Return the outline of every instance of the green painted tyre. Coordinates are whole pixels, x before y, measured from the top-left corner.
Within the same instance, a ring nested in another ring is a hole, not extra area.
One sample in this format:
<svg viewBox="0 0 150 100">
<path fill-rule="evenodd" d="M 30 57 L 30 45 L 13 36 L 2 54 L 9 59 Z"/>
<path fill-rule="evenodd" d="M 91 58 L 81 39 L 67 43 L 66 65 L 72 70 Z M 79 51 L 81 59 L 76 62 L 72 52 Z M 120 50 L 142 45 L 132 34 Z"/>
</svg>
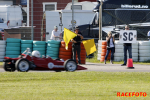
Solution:
<svg viewBox="0 0 150 100">
<path fill-rule="evenodd" d="M 21 48 L 32 48 L 32 44 L 21 44 Z"/>
<path fill-rule="evenodd" d="M 47 43 L 44 41 L 33 41 L 33 44 L 40 45 L 45 45 Z"/>
<path fill-rule="evenodd" d="M 59 48 L 47 47 L 48 52 L 49 51 L 53 51 L 58 52 L 59 50 Z"/>
<path fill-rule="evenodd" d="M 10 47 L 20 47 L 20 43 L 7 43 L 7 45 L 5 46 Z"/>
<path fill-rule="evenodd" d="M 6 51 L 20 51 L 20 47 L 6 47 Z"/>
<path fill-rule="evenodd" d="M 21 41 L 21 39 L 13 38 L 7 38 L 6 41 L 8 43 L 20 43 Z"/>
<path fill-rule="evenodd" d="M 48 51 L 45 53 L 50 54 L 54 54 L 58 55 L 60 53 L 58 52 L 46 50 Z"/>
<path fill-rule="evenodd" d="M 33 48 L 46 48 L 46 45 L 35 45 L 34 43 Z"/>
<path fill-rule="evenodd" d="M 20 57 L 18 56 L 20 55 L 7 55 L 4 57 L 16 58 Z"/>
<path fill-rule="evenodd" d="M 47 44 L 48 43 L 51 44 L 55 44 L 59 45 L 60 43 L 60 41 L 52 40 L 48 40 Z"/>
<path fill-rule="evenodd" d="M 20 53 L 20 51 L 6 51 L 6 55 L 19 55 Z"/>
<path fill-rule="evenodd" d="M 60 45 L 47 43 L 47 47 L 59 48 Z"/>
<path fill-rule="evenodd" d="M 21 43 L 24 44 L 33 44 L 33 40 L 21 40 Z"/>
<path fill-rule="evenodd" d="M 45 48 L 33 48 L 33 50 L 37 50 L 44 51 L 47 49 Z"/>
</svg>

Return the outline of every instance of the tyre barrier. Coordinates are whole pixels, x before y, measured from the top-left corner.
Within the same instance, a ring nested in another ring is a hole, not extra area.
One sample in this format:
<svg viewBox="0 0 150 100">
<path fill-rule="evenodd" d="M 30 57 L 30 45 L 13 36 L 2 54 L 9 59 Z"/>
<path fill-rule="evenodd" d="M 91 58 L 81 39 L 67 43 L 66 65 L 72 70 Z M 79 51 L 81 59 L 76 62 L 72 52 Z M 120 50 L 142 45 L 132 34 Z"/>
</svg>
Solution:
<svg viewBox="0 0 150 100">
<path fill-rule="evenodd" d="M 34 51 L 33 50 L 33 40 L 21 40 L 21 53 L 22 53 L 28 48 L 30 48 L 30 52 Z"/>
<path fill-rule="evenodd" d="M 118 42 L 120 41 L 115 41 L 115 50 L 114 57 L 114 61 L 122 61 L 124 57 L 123 44 L 123 43 Z"/>
<path fill-rule="evenodd" d="M 100 62 L 104 62 L 107 51 L 107 42 L 106 41 L 102 41 L 100 46 L 100 43 L 98 43 L 100 47 L 101 45 L 101 54 L 100 52 L 101 55 Z M 107 56 L 107 60 L 110 60 L 111 52 L 110 50 L 108 57 Z"/>
<path fill-rule="evenodd" d="M 98 40 L 98 51 L 97 60 L 99 60 L 100 62 L 101 56 L 102 48 L 101 47 L 102 43 L 101 40 Z"/>
<path fill-rule="evenodd" d="M 40 52 L 41 56 L 42 58 L 42 56 L 46 56 L 46 42 L 44 41 L 33 41 L 33 50 L 36 50 Z"/>
<path fill-rule="evenodd" d="M 59 58 L 65 60 L 63 61 L 70 59 L 72 59 L 72 42 L 69 42 L 68 45 L 68 50 L 65 49 L 65 42 L 63 41 L 61 41 L 59 51 Z M 69 55 L 68 56 L 68 54 L 69 54 Z"/>
<path fill-rule="evenodd" d="M 53 60 L 54 59 L 59 58 L 58 54 L 59 56 L 59 53 L 60 41 L 52 40 L 48 40 L 47 45 L 46 55 L 50 56 Z"/>
<path fill-rule="evenodd" d="M 7 38 L 6 41 L 6 57 L 15 58 L 17 58 L 20 54 L 20 52 L 21 48 L 20 50 L 21 44 L 21 39 L 11 38 Z"/>
<path fill-rule="evenodd" d="M 150 41 L 139 41 L 139 62 L 141 62 L 150 61 Z"/>
</svg>

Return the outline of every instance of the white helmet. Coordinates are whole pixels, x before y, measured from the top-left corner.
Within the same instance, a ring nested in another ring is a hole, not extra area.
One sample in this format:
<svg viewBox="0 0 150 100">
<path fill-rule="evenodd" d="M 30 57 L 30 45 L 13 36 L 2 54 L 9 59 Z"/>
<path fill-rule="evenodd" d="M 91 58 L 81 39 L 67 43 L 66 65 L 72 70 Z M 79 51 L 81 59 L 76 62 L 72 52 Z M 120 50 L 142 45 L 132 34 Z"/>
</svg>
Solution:
<svg viewBox="0 0 150 100">
<path fill-rule="evenodd" d="M 32 56 L 36 57 L 40 57 L 40 52 L 36 50 L 32 52 Z"/>
</svg>

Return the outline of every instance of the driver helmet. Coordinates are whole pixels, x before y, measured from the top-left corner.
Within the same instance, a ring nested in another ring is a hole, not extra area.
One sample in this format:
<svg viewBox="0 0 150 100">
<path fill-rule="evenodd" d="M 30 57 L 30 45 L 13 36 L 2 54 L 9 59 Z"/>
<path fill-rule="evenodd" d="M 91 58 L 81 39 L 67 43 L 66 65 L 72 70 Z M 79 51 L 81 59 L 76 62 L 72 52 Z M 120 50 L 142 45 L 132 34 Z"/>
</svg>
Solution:
<svg viewBox="0 0 150 100">
<path fill-rule="evenodd" d="M 35 57 L 40 57 L 41 56 L 39 51 L 36 50 L 32 52 L 32 56 Z"/>
</svg>

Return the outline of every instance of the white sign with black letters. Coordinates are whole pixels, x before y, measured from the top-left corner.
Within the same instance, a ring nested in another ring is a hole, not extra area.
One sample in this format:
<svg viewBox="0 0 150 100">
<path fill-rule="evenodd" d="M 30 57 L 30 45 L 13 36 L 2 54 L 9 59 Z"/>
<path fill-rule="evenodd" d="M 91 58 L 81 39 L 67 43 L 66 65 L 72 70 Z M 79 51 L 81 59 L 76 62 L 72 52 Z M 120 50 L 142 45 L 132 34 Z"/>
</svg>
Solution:
<svg viewBox="0 0 150 100">
<path fill-rule="evenodd" d="M 137 39 L 137 31 L 135 30 L 121 30 L 120 33 L 119 39 L 120 37 L 119 42 L 122 43 L 136 43 Z"/>
</svg>

